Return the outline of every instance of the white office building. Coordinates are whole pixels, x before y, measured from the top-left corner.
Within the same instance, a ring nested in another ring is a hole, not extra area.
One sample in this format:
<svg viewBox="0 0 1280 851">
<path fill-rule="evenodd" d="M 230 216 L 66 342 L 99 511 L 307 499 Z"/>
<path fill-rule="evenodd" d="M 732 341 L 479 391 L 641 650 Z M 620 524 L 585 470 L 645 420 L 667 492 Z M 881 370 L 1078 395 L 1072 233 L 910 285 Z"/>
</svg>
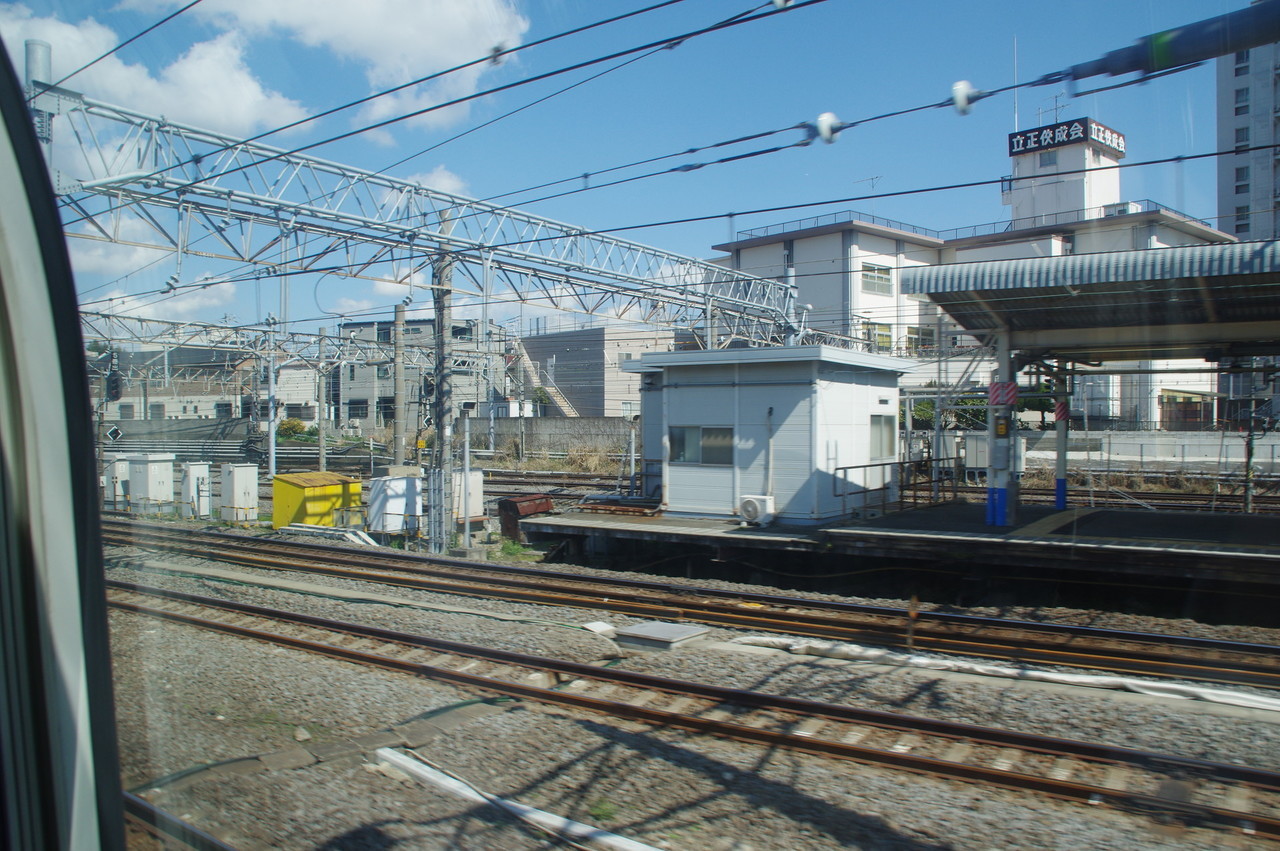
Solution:
<svg viewBox="0 0 1280 851">
<path fill-rule="evenodd" d="M 1127 155 L 1124 135 L 1086 116 L 1011 133 L 1006 139 L 1013 172 L 1002 187 L 1002 201 L 1012 209 L 1010 219 L 942 232 L 849 211 L 740 232 L 737 240 L 714 247 L 729 254 L 724 264 L 754 274 L 795 282 L 800 303 L 809 305 L 808 324 L 814 328 L 862 338 L 870 351 L 915 358 L 922 366 L 902 379 L 904 386 L 928 383 L 985 385 L 991 369 L 950 356 L 938 364 L 936 353 L 950 354 L 972 342 L 946 321 L 926 297 L 903 295 L 898 279 L 901 269 L 924 265 L 982 262 L 1235 241 L 1235 237 L 1150 200 L 1124 201 L 1116 165 Z M 1137 428 L 1169 427 L 1163 401 L 1214 397 L 1214 377 L 1209 374 L 1152 374 L 1136 371 L 1176 369 L 1171 363 L 1142 362 L 1120 365 L 1136 373 L 1125 377 L 1099 375 L 1078 383 L 1072 414 L 1102 426 Z"/>
<path fill-rule="evenodd" d="M 1276 64 L 1280 59 L 1280 45 L 1270 44 L 1230 54 L 1216 60 L 1217 122 L 1217 150 L 1236 150 L 1234 154 L 1217 158 L 1219 227 L 1243 240 L 1273 239 L 1280 235 L 1280 218 L 1276 215 L 1277 195 L 1280 191 L 1280 160 L 1276 150 L 1265 147 L 1277 143 L 1277 86 L 1280 82 L 1280 73 Z M 1250 151 L 1251 146 L 1264 149 Z"/>
</svg>

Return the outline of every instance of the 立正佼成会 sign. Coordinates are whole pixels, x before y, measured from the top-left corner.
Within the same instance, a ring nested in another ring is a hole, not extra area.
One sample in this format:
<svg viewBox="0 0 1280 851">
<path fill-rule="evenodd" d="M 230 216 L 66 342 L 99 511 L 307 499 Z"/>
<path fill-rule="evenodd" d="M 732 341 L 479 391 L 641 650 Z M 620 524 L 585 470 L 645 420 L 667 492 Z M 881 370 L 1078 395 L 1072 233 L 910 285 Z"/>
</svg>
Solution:
<svg viewBox="0 0 1280 851">
<path fill-rule="evenodd" d="M 1093 143 L 1108 150 L 1117 157 L 1123 157 L 1126 153 L 1125 136 L 1089 118 L 1080 118 L 1012 133 L 1008 137 L 1009 155 L 1012 156 L 1084 142 Z"/>
</svg>

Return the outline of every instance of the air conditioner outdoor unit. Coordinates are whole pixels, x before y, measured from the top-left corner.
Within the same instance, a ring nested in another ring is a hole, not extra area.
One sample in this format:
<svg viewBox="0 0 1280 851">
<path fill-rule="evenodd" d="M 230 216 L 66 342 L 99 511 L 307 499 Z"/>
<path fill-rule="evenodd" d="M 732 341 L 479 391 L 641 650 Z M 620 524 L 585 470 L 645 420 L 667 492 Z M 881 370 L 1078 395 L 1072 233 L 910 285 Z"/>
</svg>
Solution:
<svg viewBox="0 0 1280 851">
<path fill-rule="evenodd" d="M 1136 212 L 1132 203 L 1128 202 L 1123 202 L 1103 206 L 1103 213 L 1104 217 L 1110 217 L 1130 214 Z"/>
<path fill-rule="evenodd" d="M 762 526 L 770 524 L 775 516 L 775 504 L 773 495 L 743 495 L 740 500 L 739 507 L 739 513 L 744 522 Z"/>
</svg>

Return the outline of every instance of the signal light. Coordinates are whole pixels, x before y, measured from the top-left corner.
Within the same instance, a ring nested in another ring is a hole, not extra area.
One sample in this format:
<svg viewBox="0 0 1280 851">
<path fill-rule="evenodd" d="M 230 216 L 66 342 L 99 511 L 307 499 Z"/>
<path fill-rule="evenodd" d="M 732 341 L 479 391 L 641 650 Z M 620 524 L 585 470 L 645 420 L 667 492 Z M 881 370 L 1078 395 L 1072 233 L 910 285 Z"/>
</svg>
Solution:
<svg viewBox="0 0 1280 851">
<path fill-rule="evenodd" d="M 114 402 L 119 401 L 123 394 L 123 382 L 120 374 L 117 370 L 112 370 L 106 374 L 105 391 L 105 396 L 107 401 Z"/>
</svg>

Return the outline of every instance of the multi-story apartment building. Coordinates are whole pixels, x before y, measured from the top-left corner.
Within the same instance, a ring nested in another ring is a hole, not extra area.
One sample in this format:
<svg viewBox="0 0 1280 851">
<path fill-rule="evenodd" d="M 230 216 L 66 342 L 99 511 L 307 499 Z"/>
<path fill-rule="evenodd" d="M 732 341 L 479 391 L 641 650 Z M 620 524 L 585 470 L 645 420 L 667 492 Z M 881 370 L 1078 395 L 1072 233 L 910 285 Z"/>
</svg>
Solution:
<svg viewBox="0 0 1280 851">
<path fill-rule="evenodd" d="M 1280 122 L 1276 87 L 1280 84 L 1280 45 L 1270 44 L 1227 55 L 1216 60 L 1216 80 L 1217 150 L 1235 152 L 1217 159 L 1219 227 L 1241 239 L 1273 239 L 1280 235 L 1280 219 L 1277 215 L 1277 197 L 1280 192 L 1280 151 L 1269 147 L 1278 141 Z"/>
<path fill-rule="evenodd" d="M 1222 56 L 1216 60 L 1216 104 L 1217 150 L 1235 152 L 1217 159 L 1217 203 L 1220 228 L 1244 240 L 1271 240 L 1280 236 L 1280 149 L 1270 147 L 1280 142 L 1280 44 L 1268 44 Z M 1268 416 L 1279 414 L 1274 373 L 1223 375 L 1218 388 L 1224 400 L 1225 419 L 1239 426 L 1260 409 Z M 1275 358 L 1252 359 L 1255 366 L 1275 366 Z"/>
</svg>

